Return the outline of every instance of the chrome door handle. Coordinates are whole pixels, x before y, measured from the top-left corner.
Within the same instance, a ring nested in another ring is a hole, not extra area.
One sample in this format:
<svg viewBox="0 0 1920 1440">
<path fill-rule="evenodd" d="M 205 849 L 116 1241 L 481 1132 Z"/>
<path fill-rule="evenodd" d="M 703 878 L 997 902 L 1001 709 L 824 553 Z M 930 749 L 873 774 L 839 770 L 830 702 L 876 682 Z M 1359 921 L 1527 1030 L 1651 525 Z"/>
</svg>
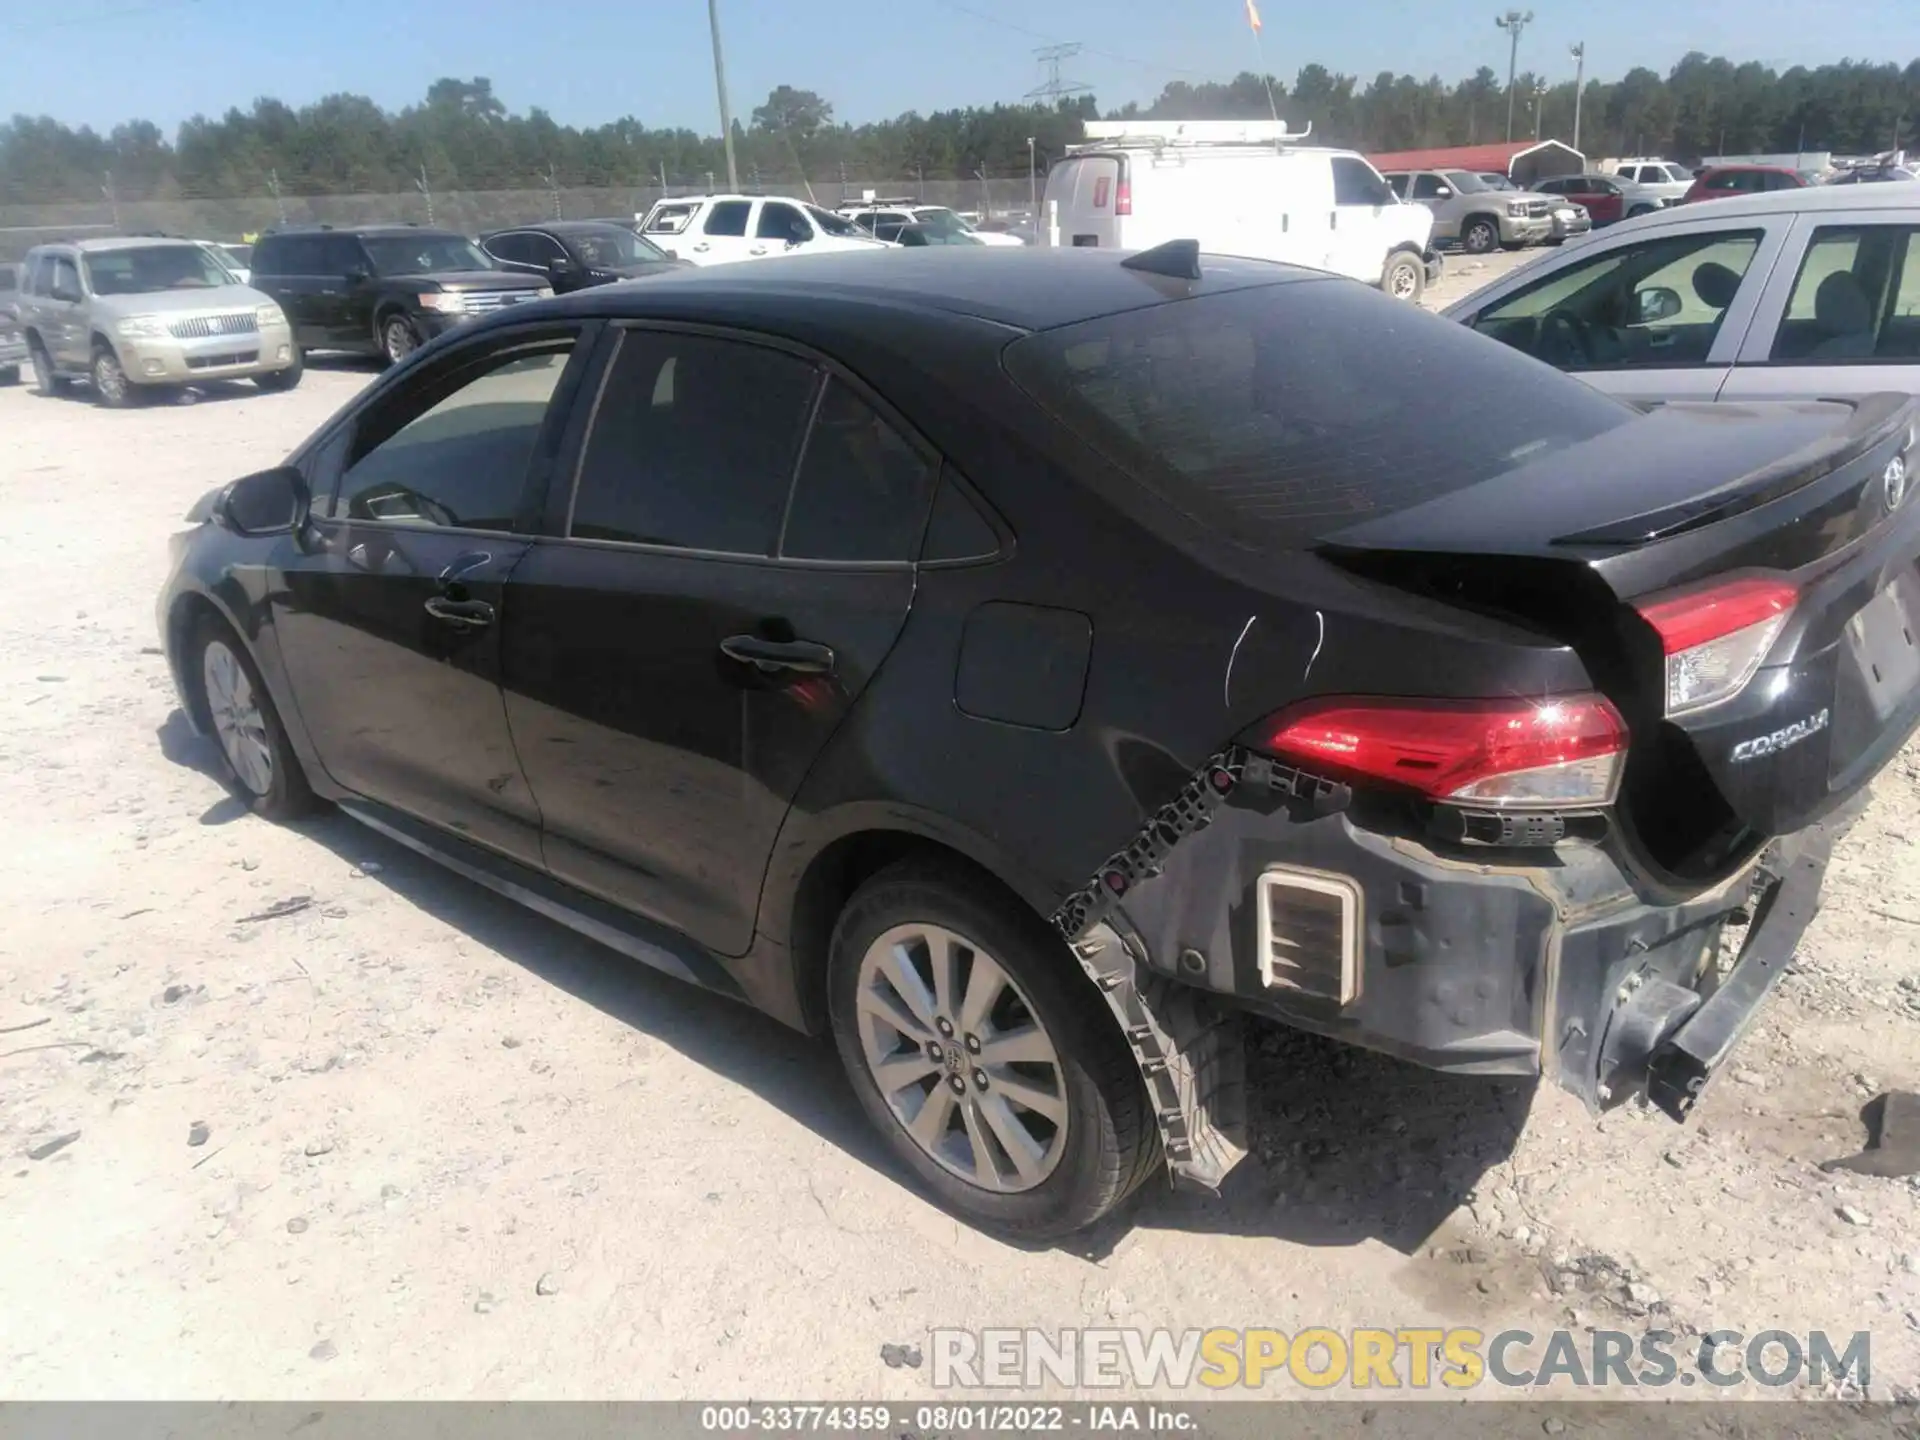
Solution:
<svg viewBox="0 0 1920 1440">
<path fill-rule="evenodd" d="M 829 674 L 834 670 L 835 654 L 829 646 L 807 641 L 773 641 L 758 636 L 740 635 L 722 640 L 719 649 L 730 659 L 753 666 L 763 673 L 788 672 L 798 674 Z"/>
<path fill-rule="evenodd" d="M 495 617 L 494 608 L 486 602 L 433 597 L 427 600 L 424 607 L 428 615 L 461 630 L 478 630 L 490 625 Z"/>
</svg>

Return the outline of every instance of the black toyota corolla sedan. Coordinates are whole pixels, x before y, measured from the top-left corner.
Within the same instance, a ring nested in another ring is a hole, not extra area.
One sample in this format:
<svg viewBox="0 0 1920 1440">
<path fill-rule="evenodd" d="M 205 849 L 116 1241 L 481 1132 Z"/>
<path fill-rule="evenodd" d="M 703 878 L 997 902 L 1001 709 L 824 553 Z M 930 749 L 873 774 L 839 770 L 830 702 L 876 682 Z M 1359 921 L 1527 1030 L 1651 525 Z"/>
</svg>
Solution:
<svg viewBox="0 0 1920 1440">
<path fill-rule="evenodd" d="M 517 308 L 440 338 L 380 379 L 285 462 L 208 495 L 179 537 L 158 617 L 184 709 L 261 815 L 287 817 L 321 802 L 630 956 L 836 1040 L 854 1089 L 906 1169 L 969 1221 L 1025 1236 L 1059 1235 L 1103 1215 L 1156 1170 L 1214 1185 L 1241 1154 L 1240 1012 L 1248 1011 L 1452 1072 L 1550 1076 L 1600 1109 L 1641 1093 L 1683 1118 L 1775 982 L 1816 907 L 1830 842 L 1920 714 L 1920 508 L 1907 500 L 1918 413 L 1910 400 L 1635 411 L 1506 347 L 1345 280 L 1174 245 L 1147 252 L 918 250 L 697 270 Z"/>
</svg>

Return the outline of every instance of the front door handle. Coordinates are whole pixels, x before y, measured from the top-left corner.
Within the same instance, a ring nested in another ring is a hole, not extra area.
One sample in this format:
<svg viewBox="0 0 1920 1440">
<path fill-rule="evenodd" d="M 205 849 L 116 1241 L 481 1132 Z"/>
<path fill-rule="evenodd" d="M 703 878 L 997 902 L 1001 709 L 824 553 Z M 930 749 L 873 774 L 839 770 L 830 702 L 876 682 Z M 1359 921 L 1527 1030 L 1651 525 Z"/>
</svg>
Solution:
<svg viewBox="0 0 1920 1440">
<path fill-rule="evenodd" d="M 809 641 L 776 641 L 750 635 L 728 637 L 720 643 L 720 650 L 730 659 L 754 666 L 763 673 L 783 672 L 811 675 L 829 674 L 834 670 L 835 656 L 830 647 Z"/>
<path fill-rule="evenodd" d="M 460 630 L 478 630 L 489 626 L 495 618 L 494 606 L 486 602 L 471 600 L 458 600 L 437 596 L 427 599 L 424 607 L 428 615 Z"/>
</svg>

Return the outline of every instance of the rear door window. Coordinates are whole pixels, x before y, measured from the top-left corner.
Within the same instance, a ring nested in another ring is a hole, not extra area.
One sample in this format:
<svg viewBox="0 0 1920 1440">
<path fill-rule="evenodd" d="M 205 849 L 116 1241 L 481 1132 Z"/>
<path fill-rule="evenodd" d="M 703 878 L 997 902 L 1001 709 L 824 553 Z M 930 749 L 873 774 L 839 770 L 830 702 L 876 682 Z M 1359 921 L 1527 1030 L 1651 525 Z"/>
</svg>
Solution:
<svg viewBox="0 0 1920 1440">
<path fill-rule="evenodd" d="M 582 459 L 569 522 L 570 537 L 755 556 L 773 555 L 792 484 L 799 447 L 820 377 L 813 365 L 783 351 L 692 334 L 628 331 L 608 373 Z"/>
<path fill-rule="evenodd" d="M 1345 282 L 1305 281 L 1214 294 L 1129 311 L 1025 337 L 1006 351 L 1008 372 L 1043 407 L 1164 501 L 1243 543 L 1296 548 L 1354 522 L 1389 514 L 1535 461 L 1633 419 L 1630 408 L 1465 329 Z"/>
<path fill-rule="evenodd" d="M 1769 356 L 1775 362 L 1824 364 L 1842 361 L 1889 361 L 1912 365 L 1920 354 L 1920 227 L 1889 225 L 1819 227 L 1804 256 Z"/>
<path fill-rule="evenodd" d="M 713 204 L 703 229 L 707 235 L 725 237 L 744 237 L 747 233 L 748 218 L 752 207 L 749 201 L 724 201 Z"/>
</svg>

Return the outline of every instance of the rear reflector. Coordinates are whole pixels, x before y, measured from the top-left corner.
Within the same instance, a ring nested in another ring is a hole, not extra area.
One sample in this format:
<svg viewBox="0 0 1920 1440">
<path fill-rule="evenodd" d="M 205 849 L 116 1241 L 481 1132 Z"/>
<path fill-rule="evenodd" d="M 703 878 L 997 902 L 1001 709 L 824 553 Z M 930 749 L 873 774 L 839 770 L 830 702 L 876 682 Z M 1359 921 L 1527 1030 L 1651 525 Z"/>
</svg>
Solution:
<svg viewBox="0 0 1920 1440">
<path fill-rule="evenodd" d="M 1130 179 L 1123 174 L 1118 183 L 1115 204 L 1115 215 L 1120 216 L 1132 216 L 1132 206 Z"/>
<path fill-rule="evenodd" d="M 1785 624 L 1798 598 L 1796 586 L 1786 580 L 1770 577 L 1747 577 L 1672 593 L 1642 602 L 1635 608 L 1660 636 L 1665 656 L 1665 714 L 1669 717 L 1698 710 L 1733 697 L 1748 684 Z"/>
<path fill-rule="evenodd" d="M 1432 799 L 1495 807 L 1562 808 L 1604 806 L 1614 799 L 1628 739 L 1626 725 L 1612 705 L 1601 696 L 1590 694 L 1535 701 L 1503 700 L 1458 701 L 1339 698 L 1305 702 L 1260 725 L 1255 742 L 1260 749 L 1315 771 L 1403 785 Z"/>
</svg>

